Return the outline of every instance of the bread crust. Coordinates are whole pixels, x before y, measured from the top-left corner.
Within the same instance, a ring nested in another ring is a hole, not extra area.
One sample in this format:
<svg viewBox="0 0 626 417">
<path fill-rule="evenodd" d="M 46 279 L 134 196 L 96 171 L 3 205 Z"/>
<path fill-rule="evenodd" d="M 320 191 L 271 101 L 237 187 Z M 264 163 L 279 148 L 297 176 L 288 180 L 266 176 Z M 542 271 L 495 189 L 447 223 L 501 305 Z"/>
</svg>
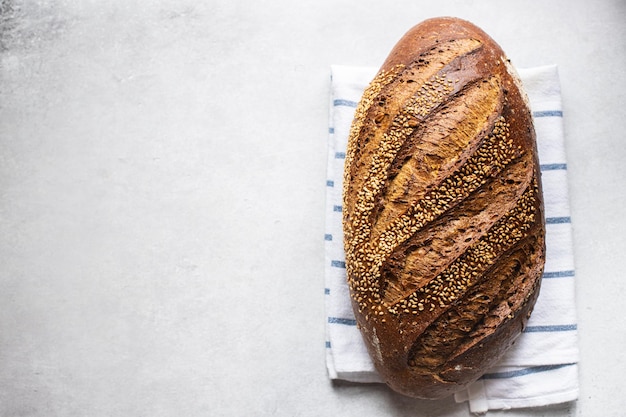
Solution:
<svg viewBox="0 0 626 417">
<path fill-rule="evenodd" d="M 545 226 L 541 182 L 532 115 L 520 81 L 501 48 L 487 34 L 469 22 L 454 18 L 434 18 L 416 25 L 399 41 L 362 97 L 356 111 L 348 143 L 344 175 L 343 204 L 344 243 L 348 283 L 357 323 L 379 374 L 393 390 L 412 397 L 435 399 L 445 397 L 469 385 L 494 366 L 523 330 L 538 295 L 545 258 Z"/>
</svg>

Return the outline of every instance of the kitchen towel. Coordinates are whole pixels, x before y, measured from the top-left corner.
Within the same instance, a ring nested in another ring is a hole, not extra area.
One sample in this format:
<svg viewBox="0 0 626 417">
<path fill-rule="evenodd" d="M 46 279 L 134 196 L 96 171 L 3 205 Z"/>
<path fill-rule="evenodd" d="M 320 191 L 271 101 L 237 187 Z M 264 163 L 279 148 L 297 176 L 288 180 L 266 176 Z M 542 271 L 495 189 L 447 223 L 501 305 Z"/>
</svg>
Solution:
<svg viewBox="0 0 626 417">
<path fill-rule="evenodd" d="M 491 409 L 504 409 L 541 406 L 572 401 L 578 397 L 578 356 L 574 285 L 575 270 L 572 243 L 572 231 L 567 188 L 567 166 L 564 146 L 563 117 L 558 69 L 555 65 L 518 70 L 528 96 L 535 124 L 545 204 L 546 226 L 546 261 L 540 295 L 526 329 L 499 364 L 466 390 L 454 395 L 457 402 L 468 401 L 471 412 L 483 413 Z M 331 83 L 326 205 L 325 259 L 326 359 L 329 378 L 358 382 L 382 382 L 375 370 L 359 333 L 351 307 L 347 286 L 341 221 L 343 168 L 348 134 L 356 106 L 364 90 L 378 70 L 368 67 L 331 66 Z"/>
</svg>

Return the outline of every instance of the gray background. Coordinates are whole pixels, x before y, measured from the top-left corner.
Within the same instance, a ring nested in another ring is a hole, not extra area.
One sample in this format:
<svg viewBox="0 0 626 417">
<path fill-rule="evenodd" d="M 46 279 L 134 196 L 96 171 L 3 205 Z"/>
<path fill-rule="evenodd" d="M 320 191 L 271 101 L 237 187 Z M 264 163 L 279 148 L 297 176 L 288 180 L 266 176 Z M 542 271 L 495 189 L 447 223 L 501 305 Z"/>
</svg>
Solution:
<svg viewBox="0 0 626 417">
<path fill-rule="evenodd" d="M 401 35 L 420 20 L 439 15 L 454 15 L 473 21 L 497 39 L 517 67 L 558 64 L 561 76 L 575 251 L 580 345 L 580 400 L 575 404 L 492 415 L 618 416 L 626 412 L 621 386 L 626 342 L 624 264 L 626 225 L 622 215 L 626 204 L 625 132 L 626 2 L 569 0 L 541 1 L 345 1 L 137 1 L 1 0 L 0 51 L 0 416 L 375 416 L 468 415 L 467 405 L 405 399 L 378 385 L 330 384 L 324 366 L 324 209 L 329 73 L 330 64 L 378 66 Z"/>
</svg>

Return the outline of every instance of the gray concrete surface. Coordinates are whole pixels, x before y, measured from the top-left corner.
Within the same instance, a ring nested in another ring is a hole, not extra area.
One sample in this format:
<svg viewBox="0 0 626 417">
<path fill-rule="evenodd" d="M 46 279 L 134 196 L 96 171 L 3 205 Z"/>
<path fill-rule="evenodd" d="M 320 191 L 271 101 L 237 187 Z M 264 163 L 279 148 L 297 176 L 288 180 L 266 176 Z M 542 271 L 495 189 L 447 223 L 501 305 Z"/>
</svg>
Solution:
<svg viewBox="0 0 626 417">
<path fill-rule="evenodd" d="M 624 260 L 626 241 L 625 131 L 626 3 L 622 0 L 487 1 L 278 1 L 1 0 L 0 33 L 0 416 L 365 416 L 468 416 L 467 406 L 446 401 L 428 402 L 402 398 L 377 385 L 330 384 L 324 366 L 323 264 L 324 206 L 329 70 L 331 64 L 378 66 L 396 41 L 409 27 L 430 16 L 455 15 L 477 23 L 501 44 L 517 67 L 559 64 L 562 85 L 575 248 L 581 359 L 581 400 L 547 409 L 489 413 L 498 416 L 618 416 L 626 413 L 621 387 L 626 342 Z"/>
</svg>

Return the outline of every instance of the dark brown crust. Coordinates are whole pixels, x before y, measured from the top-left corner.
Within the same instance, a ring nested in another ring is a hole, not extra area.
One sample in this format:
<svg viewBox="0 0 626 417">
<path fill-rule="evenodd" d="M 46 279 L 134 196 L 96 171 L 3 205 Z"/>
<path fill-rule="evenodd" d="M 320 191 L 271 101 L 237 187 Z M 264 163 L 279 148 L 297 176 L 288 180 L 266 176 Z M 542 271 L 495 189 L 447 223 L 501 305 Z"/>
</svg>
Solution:
<svg viewBox="0 0 626 417">
<path fill-rule="evenodd" d="M 413 397 L 439 399 L 464 388 L 495 364 L 522 332 L 538 295 L 545 256 L 545 230 L 540 178 L 532 116 L 518 79 L 500 47 L 484 32 L 468 22 L 453 18 L 439 18 L 426 21 L 411 29 L 394 48 L 358 105 L 349 140 L 344 177 L 344 241 L 348 279 L 356 320 L 379 374 L 394 390 Z"/>
</svg>

